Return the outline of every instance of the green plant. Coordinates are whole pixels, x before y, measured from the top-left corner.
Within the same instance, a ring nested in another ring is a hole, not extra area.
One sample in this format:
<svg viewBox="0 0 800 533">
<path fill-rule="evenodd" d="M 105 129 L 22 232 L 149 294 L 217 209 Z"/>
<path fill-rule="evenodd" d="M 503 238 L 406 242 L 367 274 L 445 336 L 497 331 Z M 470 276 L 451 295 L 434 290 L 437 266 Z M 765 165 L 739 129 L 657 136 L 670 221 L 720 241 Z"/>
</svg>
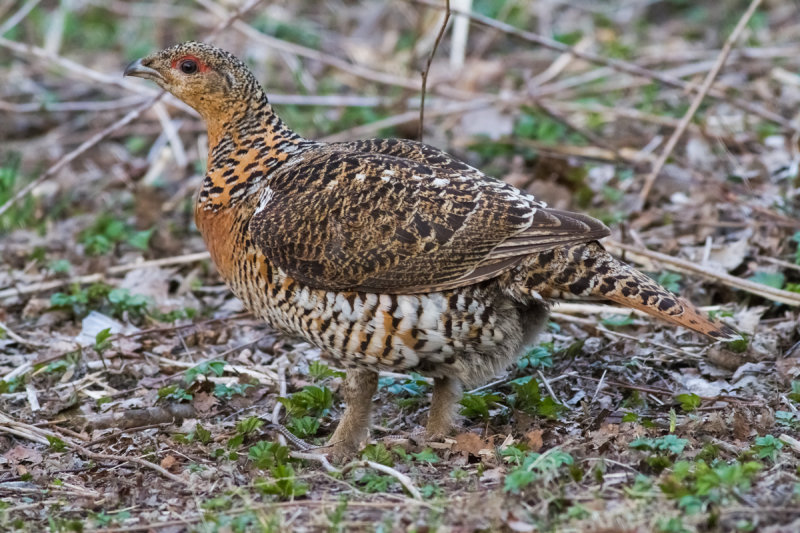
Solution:
<svg viewBox="0 0 800 533">
<path fill-rule="evenodd" d="M 767 458 L 774 462 L 784 445 L 782 441 L 772 435 L 766 435 L 761 437 L 756 438 L 752 448 L 757 453 L 757 457 L 762 459 Z"/>
<path fill-rule="evenodd" d="M 709 464 L 702 460 L 692 461 L 679 461 L 675 463 L 671 473 L 663 481 L 660 486 L 662 491 L 669 497 L 678 501 L 678 506 L 688 513 L 692 514 L 703 511 L 709 504 L 719 504 L 727 502 L 737 494 L 750 490 L 752 480 L 756 473 L 760 471 L 762 467 L 758 462 L 749 462 L 728 464 L 721 461 Z"/>
<path fill-rule="evenodd" d="M 430 387 L 427 380 L 420 375 L 412 372 L 409 378 L 401 381 L 393 378 L 384 377 L 379 379 L 379 388 L 386 389 L 401 408 L 413 407 L 419 404 L 426 394 Z"/>
<path fill-rule="evenodd" d="M 781 272 L 774 272 L 756 271 L 753 275 L 748 278 L 751 281 L 769 286 L 773 288 L 779 289 L 783 288 L 786 280 L 785 275 Z"/>
<path fill-rule="evenodd" d="M 95 522 L 97 526 L 104 527 L 108 527 L 113 525 L 122 523 L 126 519 L 130 518 L 130 512 L 125 510 L 110 514 L 104 510 L 97 513 L 89 513 L 89 517 Z"/>
<path fill-rule="evenodd" d="M 344 378 L 346 373 L 334 370 L 324 363 L 318 360 L 314 360 L 309 364 L 308 373 L 314 382 L 323 381 L 332 377 Z"/>
<path fill-rule="evenodd" d="M 218 377 L 224 374 L 225 361 L 211 360 L 202 362 L 195 366 L 187 370 L 184 376 L 184 382 L 188 385 L 194 383 L 199 376 L 207 376 L 212 374 Z"/>
<path fill-rule="evenodd" d="M 800 380 L 793 380 L 791 383 L 791 392 L 787 395 L 789 399 L 796 403 L 800 403 Z"/>
<path fill-rule="evenodd" d="M 329 533 L 341 533 L 345 531 L 344 524 L 342 523 L 348 506 L 348 501 L 345 496 L 341 496 L 338 505 L 330 512 L 327 515 L 329 521 L 328 528 Z"/>
<path fill-rule="evenodd" d="M 362 453 L 362 458 L 371 461 L 391 467 L 394 465 L 394 459 L 391 453 L 385 447 L 381 442 L 377 444 L 370 444 L 366 446 Z"/>
<path fill-rule="evenodd" d="M 522 462 L 506 476 L 504 484 L 504 491 L 516 494 L 538 479 L 546 483 L 561 475 L 561 469 L 565 466 L 570 466 L 574 464 L 574 460 L 571 455 L 557 448 L 553 448 L 544 453 L 530 452 L 521 457 L 514 458 Z"/>
<path fill-rule="evenodd" d="M 236 383 L 228 385 L 222 383 L 218 383 L 214 385 L 213 395 L 222 399 L 231 399 L 233 396 L 238 395 L 244 396 L 247 389 L 253 387 L 253 385 L 246 383 Z"/>
<path fill-rule="evenodd" d="M 139 294 L 131 294 L 128 289 L 114 289 L 108 292 L 108 300 L 112 308 L 114 316 L 120 317 L 126 312 L 132 316 L 137 317 L 143 317 L 149 305 L 149 300 L 146 296 Z"/>
<path fill-rule="evenodd" d="M 302 390 L 293 394 L 288 398 L 277 398 L 285 407 L 289 416 L 297 417 L 310 416 L 320 417 L 325 416 L 333 405 L 333 398 L 332 393 L 327 386 L 307 385 Z"/>
<path fill-rule="evenodd" d="M 361 487 L 364 492 L 371 493 L 376 493 L 387 492 L 393 485 L 397 484 L 396 479 L 390 476 L 380 474 L 369 469 L 354 477 L 354 479 Z"/>
<path fill-rule="evenodd" d="M 678 517 L 671 517 L 669 518 L 662 518 L 658 520 L 656 526 L 658 533 L 691 533 L 693 531 L 684 526 L 683 521 Z"/>
<path fill-rule="evenodd" d="M 111 289 L 109 286 L 101 283 L 95 283 L 86 288 L 82 288 L 77 284 L 72 284 L 69 289 L 69 293 L 57 292 L 51 295 L 50 302 L 52 308 L 57 309 L 70 311 L 74 316 L 79 317 L 86 315 L 91 308 L 98 308 L 106 302 L 106 298 Z"/>
<path fill-rule="evenodd" d="M 666 436 L 655 438 L 638 438 L 632 441 L 629 446 L 634 449 L 646 451 L 662 452 L 666 452 L 677 455 L 682 453 L 689 440 L 680 438 L 674 435 L 666 435 Z"/>
<path fill-rule="evenodd" d="M 85 246 L 86 253 L 90 255 L 103 255 L 111 252 L 118 243 L 125 242 L 136 249 L 146 250 L 153 230 L 136 231 L 121 220 L 109 214 L 103 214 L 97 218 L 93 224 L 79 234 L 79 242 Z"/>
<path fill-rule="evenodd" d="M 681 275 L 676 273 L 667 271 L 663 271 L 658 274 L 655 279 L 661 285 L 670 291 L 676 293 L 680 292 L 680 284 L 682 277 Z"/>
<path fill-rule="evenodd" d="M 633 313 L 626 315 L 617 314 L 601 320 L 601 323 L 606 326 L 614 328 L 615 327 L 620 327 L 629 325 L 633 324 Z"/>
<path fill-rule="evenodd" d="M 62 439 L 53 436 L 47 435 L 46 438 L 51 449 L 56 452 L 60 452 L 66 450 L 66 443 Z"/>
<path fill-rule="evenodd" d="M 194 396 L 188 392 L 183 388 L 177 385 L 168 385 L 170 386 L 163 387 L 158 390 L 158 395 L 159 399 L 171 400 L 180 402 L 183 401 L 190 401 Z"/>
<path fill-rule="evenodd" d="M 279 465 L 285 464 L 289 459 L 290 450 L 287 447 L 275 442 L 261 440 L 249 448 L 248 453 L 248 457 L 254 464 L 258 468 L 265 470 L 269 470 Z"/>
<path fill-rule="evenodd" d="M 489 410 L 497 405 L 501 398 L 499 394 L 489 391 L 480 391 L 476 393 L 465 393 L 459 403 L 462 405 L 461 414 L 469 418 L 479 418 L 484 421 L 488 421 L 490 416 Z"/>
<path fill-rule="evenodd" d="M 685 394 L 680 394 L 675 397 L 676 401 L 680 402 L 681 408 L 684 412 L 690 412 L 695 410 L 702 404 L 702 399 L 698 395 L 691 393 L 683 393 Z"/>
<path fill-rule="evenodd" d="M 775 419 L 778 424 L 785 427 L 792 429 L 796 429 L 800 428 L 800 416 L 797 412 L 783 411 L 775 411 Z"/>
<path fill-rule="evenodd" d="M 308 490 L 308 485 L 297 480 L 292 465 L 283 463 L 285 464 L 277 464 L 269 470 L 273 479 L 268 481 L 262 479 L 256 480 L 255 487 L 263 494 L 274 495 L 283 500 L 293 499 L 305 495 Z"/>
<path fill-rule="evenodd" d="M 553 342 L 548 343 L 542 343 L 526 352 L 517 362 L 517 366 L 521 370 L 528 368 L 534 369 L 537 368 L 545 368 L 552 367 L 553 363 Z"/>
<path fill-rule="evenodd" d="M 423 462 L 431 464 L 439 462 L 439 458 L 434 451 L 430 448 L 425 448 L 421 451 L 416 453 L 412 453 L 408 454 L 416 461 L 419 462 Z"/>
<path fill-rule="evenodd" d="M 25 388 L 25 376 L 19 376 L 8 379 L 0 379 L 0 394 L 11 393 L 17 392 Z"/>
<path fill-rule="evenodd" d="M 26 227 L 34 221 L 34 215 L 35 205 L 32 196 L 29 194 L 21 201 L 16 202 L 4 213 L 0 217 L 0 232 L 4 232 L 16 228 Z M 4 204 L 12 198 L 16 191 L 19 185 L 19 170 L 21 158 L 20 154 L 12 152 L 6 156 L 4 161 L 0 165 L 0 205 Z"/>
<path fill-rule="evenodd" d="M 542 416 L 554 419 L 567 408 L 559 404 L 551 396 L 542 396 L 539 387 L 538 382 L 530 376 L 526 376 L 514 380 L 510 382 L 513 392 L 507 398 L 509 406 L 534 416 Z"/>
<path fill-rule="evenodd" d="M 295 435 L 300 438 L 304 438 L 313 437 L 318 432 L 320 425 L 319 418 L 311 416 L 305 416 L 301 417 L 290 417 L 286 427 Z"/>
<path fill-rule="evenodd" d="M 238 435 L 248 435 L 258 430 L 263 424 L 263 420 L 256 416 L 253 416 L 239 421 L 236 425 L 236 431 Z"/>
</svg>

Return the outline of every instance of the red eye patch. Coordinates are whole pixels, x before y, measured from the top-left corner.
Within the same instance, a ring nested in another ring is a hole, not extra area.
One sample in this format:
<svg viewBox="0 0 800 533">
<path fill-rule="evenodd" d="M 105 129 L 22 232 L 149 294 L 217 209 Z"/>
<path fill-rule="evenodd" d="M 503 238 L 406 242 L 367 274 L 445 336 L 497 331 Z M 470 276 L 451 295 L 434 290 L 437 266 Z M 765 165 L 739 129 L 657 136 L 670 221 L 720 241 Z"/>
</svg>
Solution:
<svg viewBox="0 0 800 533">
<path fill-rule="evenodd" d="M 209 70 L 209 67 L 198 58 L 192 55 L 187 55 L 173 61 L 170 68 L 179 68 L 182 63 L 186 61 L 190 61 L 194 62 L 197 66 L 197 71 L 202 72 Z"/>
</svg>

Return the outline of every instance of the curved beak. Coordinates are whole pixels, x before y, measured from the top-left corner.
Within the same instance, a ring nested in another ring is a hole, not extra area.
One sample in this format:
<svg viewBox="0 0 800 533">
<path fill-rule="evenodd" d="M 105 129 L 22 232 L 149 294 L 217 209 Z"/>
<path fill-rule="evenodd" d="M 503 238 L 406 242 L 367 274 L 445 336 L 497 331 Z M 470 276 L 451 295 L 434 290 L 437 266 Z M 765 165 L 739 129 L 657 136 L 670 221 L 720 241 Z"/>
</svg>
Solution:
<svg viewBox="0 0 800 533">
<path fill-rule="evenodd" d="M 155 81 L 164 81 L 163 76 L 156 70 L 144 65 L 142 59 L 138 59 L 127 66 L 123 73 L 123 76 L 129 76 L 138 77 Z"/>
</svg>

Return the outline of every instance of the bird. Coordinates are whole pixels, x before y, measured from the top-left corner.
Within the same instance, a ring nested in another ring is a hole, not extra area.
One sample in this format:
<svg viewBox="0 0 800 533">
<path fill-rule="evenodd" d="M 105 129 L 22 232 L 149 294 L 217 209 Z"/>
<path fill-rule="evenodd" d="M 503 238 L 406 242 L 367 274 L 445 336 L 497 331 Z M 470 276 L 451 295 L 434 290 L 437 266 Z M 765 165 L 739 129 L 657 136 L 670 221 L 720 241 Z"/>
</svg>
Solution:
<svg viewBox="0 0 800 533">
<path fill-rule="evenodd" d="M 702 314 L 694 305 L 608 253 L 598 241 L 611 233 L 603 223 L 587 215 L 549 208 L 530 194 L 494 178 L 435 147 L 408 139 L 373 139 L 328 143 L 307 139 L 290 129 L 277 115 L 259 81 L 242 61 L 223 49 L 202 42 L 185 42 L 153 53 L 128 65 L 123 74 L 150 80 L 196 110 L 208 126 L 208 167 L 195 204 L 196 225 L 223 280 L 248 309 L 277 329 L 319 347 L 324 357 L 347 370 L 341 388 L 345 409 L 328 443 L 335 458 L 354 454 L 368 438 L 372 405 L 380 371 L 415 372 L 434 380 L 426 429 L 427 439 L 441 439 L 452 430 L 464 388 L 482 385 L 509 367 L 531 345 L 548 320 L 551 303 L 566 295 L 603 298 L 721 341 L 738 337 L 734 329 Z"/>
</svg>

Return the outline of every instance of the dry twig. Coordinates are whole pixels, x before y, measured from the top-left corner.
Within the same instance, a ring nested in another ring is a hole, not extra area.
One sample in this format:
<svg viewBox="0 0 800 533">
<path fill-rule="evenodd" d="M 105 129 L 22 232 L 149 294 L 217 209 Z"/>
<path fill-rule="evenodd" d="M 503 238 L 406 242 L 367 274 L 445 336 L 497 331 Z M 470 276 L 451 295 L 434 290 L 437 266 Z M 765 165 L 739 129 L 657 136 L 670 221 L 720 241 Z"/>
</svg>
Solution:
<svg viewBox="0 0 800 533">
<path fill-rule="evenodd" d="M 774 301 L 794 306 L 800 305 L 800 294 L 771 287 L 766 285 L 735 277 L 723 272 L 713 271 L 695 263 L 636 246 L 621 243 L 611 240 L 607 240 L 603 242 L 607 247 L 612 249 L 616 248 L 628 252 L 631 259 L 641 262 L 641 258 L 653 259 L 669 266 L 680 272 L 695 274 L 737 289 L 743 290 Z"/>
<path fill-rule="evenodd" d="M 685 91 L 695 92 L 697 88 L 683 80 L 654 71 L 626 61 L 604 57 L 593 53 L 582 51 L 559 42 L 528 31 L 521 30 L 511 25 L 474 12 L 468 12 L 451 8 L 452 13 L 466 16 L 478 24 L 495 29 L 552 50 L 564 53 L 570 53 L 579 58 L 597 64 L 605 65 L 615 70 L 657 81 L 663 84 L 681 89 Z M 719 89 L 711 89 L 708 94 L 716 98 L 729 102 L 733 105 L 748 112 L 780 125 L 785 128 L 792 131 L 800 129 L 798 124 L 760 106 L 741 98 L 732 98 Z M 409 0 L 412 2 L 442 9 L 434 0 Z"/>
<path fill-rule="evenodd" d="M 409 477 L 393 468 L 373 461 L 365 460 L 360 460 L 358 461 L 354 461 L 346 465 L 341 472 L 344 475 L 354 468 L 363 467 L 368 467 L 391 476 L 398 480 L 414 499 L 422 500 L 422 496 Z"/>
<path fill-rule="evenodd" d="M 686 128 L 710 89 L 714 81 L 724 65 L 735 43 L 760 4 L 762 0 L 752 0 L 749 6 L 726 41 L 714 65 L 707 75 L 679 124 L 663 149 L 661 154 L 648 175 L 639 196 L 639 205 L 637 210 L 641 210 L 645 203 L 652 187 L 663 166 L 682 136 Z"/>
<path fill-rule="evenodd" d="M 436 38 L 432 49 L 427 60 L 426 66 L 422 73 L 422 79 L 419 116 L 418 135 L 418 140 L 423 141 L 423 134 L 424 116 L 426 92 L 428 77 L 432 61 L 434 57 L 447 27 L 450 17 L 450 0 L 445 0 L 446 7 L 442 23 Z"/>
</svg>

